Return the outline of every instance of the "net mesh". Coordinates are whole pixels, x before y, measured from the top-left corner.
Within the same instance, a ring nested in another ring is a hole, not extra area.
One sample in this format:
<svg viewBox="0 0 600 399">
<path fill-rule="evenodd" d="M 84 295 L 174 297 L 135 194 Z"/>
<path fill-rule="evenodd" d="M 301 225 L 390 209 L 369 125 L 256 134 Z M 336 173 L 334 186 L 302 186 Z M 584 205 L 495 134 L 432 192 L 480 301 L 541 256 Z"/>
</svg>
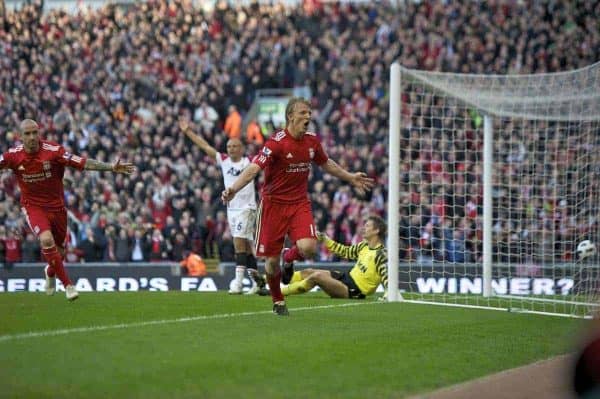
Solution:
<svg viewBox="0 0 600 399">
<path fill-rule="evenodd" d="M 600 204 L 600 63 L 580 70 L 555 74 L 507 76 L 460 75 L 402 69 L 400 209 L 400 284 L 408 299 L 555 313 L 587 317 L 596 310 L 600 288 L 598 255 L 579 260 L 575 250 L 578 243 L 587 239 L 598 244 Z M 482 297 L 483 189 L 483 135 L 484 115 L 491 116 L 493 131 L 492 195 L 493 201 L 492 232 L 492 297 Z"/>
</svg>

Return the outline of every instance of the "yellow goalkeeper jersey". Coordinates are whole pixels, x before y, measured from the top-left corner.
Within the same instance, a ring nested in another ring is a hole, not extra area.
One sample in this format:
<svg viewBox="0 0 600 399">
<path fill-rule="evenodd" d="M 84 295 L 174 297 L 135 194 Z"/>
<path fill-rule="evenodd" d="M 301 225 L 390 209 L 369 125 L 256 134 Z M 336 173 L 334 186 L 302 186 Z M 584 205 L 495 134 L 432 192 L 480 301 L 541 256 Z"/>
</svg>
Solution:
<svg viewBox="0 0 600 399">
<path fill-rule="evenodd" d="M 381 282 L 387 292 L 388 287 L 387 274 L 387 251 L 382 244 L 374 248 L 369 248 L 368 244 L 365 240 L 358 244 L 349 246 L 341 244 L 329 238 L 326 238 L 326 246 L 330 251 L 343 258 L 347 259 L 358 260 L 351 270 L 350 275 L 353 279 L 358 287 L 364 295 L 369 295 L 375 292 Z"/>
</svg>

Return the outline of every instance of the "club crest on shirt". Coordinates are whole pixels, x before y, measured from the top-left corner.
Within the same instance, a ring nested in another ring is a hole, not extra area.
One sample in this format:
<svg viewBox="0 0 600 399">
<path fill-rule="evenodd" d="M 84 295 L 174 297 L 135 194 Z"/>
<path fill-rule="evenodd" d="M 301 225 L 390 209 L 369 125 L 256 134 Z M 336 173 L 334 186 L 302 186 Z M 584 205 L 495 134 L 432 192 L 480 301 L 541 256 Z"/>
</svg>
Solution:
<svg viewBox="0 0 600 399">
<path fill-rule="evenodd" d="M 309 156 L 311 160 L 314 158 L 315 152 L 313 148 L 309 148 Z"/>
</svg>

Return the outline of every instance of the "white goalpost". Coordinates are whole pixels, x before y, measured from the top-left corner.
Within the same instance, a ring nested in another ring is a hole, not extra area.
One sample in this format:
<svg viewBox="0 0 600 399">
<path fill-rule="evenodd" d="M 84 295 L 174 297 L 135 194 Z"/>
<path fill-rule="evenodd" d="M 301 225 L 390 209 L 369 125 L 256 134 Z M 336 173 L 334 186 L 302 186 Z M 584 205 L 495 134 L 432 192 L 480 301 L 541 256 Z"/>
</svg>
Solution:
<svg viewBox="0 0 600 399">
<path fill-rule="evenodd" d="M 391 68 L 390 95 L 388 202 L 388 221 L 389 287 L 399 287 L 399 291 L 390 288 L 387 300 L 499 309 L 574 317 L 591 317 L 600 311 L 600 269 L 598 254 L 582 259 L 576 252 L 577 244 L 587 239 L 598 246 L 600 231 L 600 63 L 576 70 L 558 73 L 530 75 L 471 75 L 411 70 L 394 63 Z"/>
</svg>

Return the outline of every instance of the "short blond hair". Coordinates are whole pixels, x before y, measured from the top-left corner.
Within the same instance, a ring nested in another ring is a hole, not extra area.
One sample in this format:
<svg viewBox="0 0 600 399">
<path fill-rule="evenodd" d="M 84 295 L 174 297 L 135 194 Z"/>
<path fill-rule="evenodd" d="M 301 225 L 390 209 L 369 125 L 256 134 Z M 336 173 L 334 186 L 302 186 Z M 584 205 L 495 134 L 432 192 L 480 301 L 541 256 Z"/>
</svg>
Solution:
<svg viewBox="0 0 600 399">
<path fill-rule="evenodd" d="M 367 220 L 372 222 L 373 223 L 375 228 L 379 230 L 378 235 L 381 241 L 385 241 L 387 232 L 387 225 L 384 219 L 379 216 L 375 215 L 370 215 L 367 219 Z"/>
<path fill-rule="evenodd" d="M 286 126 L 289 122 L 289 117 L 294 110 L 295 105 L 299 103 L 302 103 L 306 105 L 310 108 L 311 108 L 311 106 L 310 102 L 302 97 L 293 97 L 288 101 L 285 112 Z"/>
</svg>

